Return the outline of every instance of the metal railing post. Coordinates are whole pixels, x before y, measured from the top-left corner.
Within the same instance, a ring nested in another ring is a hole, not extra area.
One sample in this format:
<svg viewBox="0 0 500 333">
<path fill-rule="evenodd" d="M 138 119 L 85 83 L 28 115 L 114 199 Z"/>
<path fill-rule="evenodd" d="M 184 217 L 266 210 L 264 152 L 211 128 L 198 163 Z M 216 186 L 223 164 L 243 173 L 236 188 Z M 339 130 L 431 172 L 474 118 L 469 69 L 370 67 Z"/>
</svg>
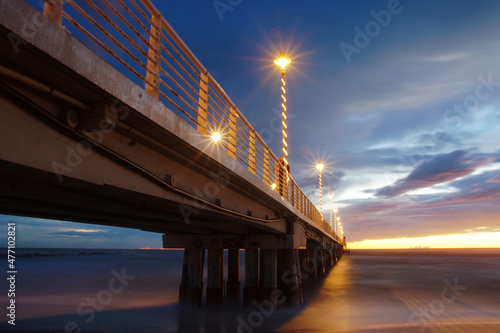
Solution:
<svg viewBox="0 0 500 333">
<path fill-rule="evenodd" d="M 150 33 L 150 39 L 149 43 L 150 45 L 148 52 L 149 58 L 147 64 L 147 68 L 149 69 L 146 74 L 145 91 L 157 100 L 159 99 L 160 78 L 161 66 L 161 45 L 162 23 L 162 17 L 160 14 L 156 14 L 152 13 L 152 23 Z"/>
<path fill-rule="evenodd" d="M 304 195 L 301 190 L 300 192 L 299 190 L 300 200 L 300 210 L 303 214 L 305 213 L 304 204 Z"/>
<path fill-rule="evenodd" d="M 63 25 L 62 24 L 62 14 L 63 0 L 45 0 L 44 7 L 43 15 L 50 19 L 53 22 L 59 26 Z"/>
<path fill-rule="evenodd" d="M 270 185 L 269 174 L 269 149 L 266 147 L 264 147 L 264 165 L 263 180 L 266 185 Z"/>
<path fill-rule="evenodd" d="M 229 127 L 228 134 L 228 152 L 229 156 L 235 160 L 236 160 L 236 122 L 237 118 L 236 109 L 232 104 L 230 107 Z"/>
<path fill-rule="evenodd" d="M 200 82 L 199 99 L 198 115 L 197 124 L 197 129 L 199 133 L 204 135 L 207 134 L 208 122 L 208 112 L 207 114 L 208 106 L 208 72 L 201 72 Z"/>
<path fill-rule="evenodd" d="M 255 132 L 253 129 L 249 129 L 249 153 L 248 157 L 249 163 L 248 168 L 251 173 L 255 175 L 256 171 L 256 167 L 255 160 L 256 159 L 255 154 Z"/>
</svg>

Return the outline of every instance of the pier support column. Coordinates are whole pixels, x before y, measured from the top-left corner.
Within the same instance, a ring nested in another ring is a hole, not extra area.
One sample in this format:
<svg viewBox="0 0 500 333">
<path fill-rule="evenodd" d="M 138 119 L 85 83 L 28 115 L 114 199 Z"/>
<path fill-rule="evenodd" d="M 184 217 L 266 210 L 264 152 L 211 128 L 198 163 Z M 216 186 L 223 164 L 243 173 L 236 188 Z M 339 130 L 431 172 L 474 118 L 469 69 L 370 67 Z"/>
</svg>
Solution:
<svg viewBox="0 0 500 333">
<path fill-rule="evenodd" d="M 334 256 L 333 245 L 329 245 L 327 249 L 328 259 L 329 264 L 329 268 L 332 269 L 334 267 L 335 263 Z"/>
<path fill-rule="evenodd" d="M 298 279 L 298 274 L 300 274 L 300 269 L 298 269 L 296 262 L 295 254 L 295 250 L 291 249 L 286 249 L 282 250 L 278 250 L 278 262 L 277 260 L 278 274 L 277 285 L 279 290 L 283 292 L 286 299 L 286 306 L 300 306 L 300 287 Z"/>
<path fill-rule="evenodd" d="M 222 303 L 224 292 L 223 274 L 224 269 L 223 260 L 223 249 L 208 249 L 207 272 L 207 305 L 221 305 Z"/>
<path fill-rule="evenodd" d="M 321 245 L 317 245 L 317 246 L 314 251 L 314 260 L 315 258 L 317 264 L 317 268 L 316 273 L 317 277 L 323 277 L 325 273 L 325 268 L 324 251 Z"/>
<path fill-rule="evenodd" d="M 270 300 L 276 307 L 277 303 L 277 295 L 276 291 L 277 287 L 277 249 L 260 249 L 260 291 L 261 301 Z"/>
<path fill-rule="evenodd" d="M 301 271 L 301 280 L 304 279 L 304 280 L 309 278 L 310 276 L 310 271 L 309 273 L 307 269 L 309 266 L 309 261 L 308 250 L 306 249 L 299 249 L 298 251 L 300 267 Z"/>
<path fill-rule="evenodd" d="M 314 279 L 315 275 L 316 269 L 315 267 L 311 267 L 309 253 L 308 254 L 308 249 L 300 249 L 298 250 L 300 269 L 301 286 L 302 294 L 302 299 L 304 298 L 303 287 L 304 280 L 305 281 L 310 279 Z"/>
<path fill-rule="evenodd" d="M 227 302 L 238 303 L 240 299 L 240 291 L 239 270 L 240 256 L 239 249 L 228 249 L 228 270 L 227 293 Z"/>
<path fill-rule="evenodd" d="M 183 263 L 181 281 L 179 288 L 179 303 L 181 304 L 185 303 L 186 298 L 185 294 L 186 286 L 187 288 L 188 275 L 187 277 L 188 271 L 188 254 L 187 250 L 184 250 Z"/>
<path fill-rule="evenodd" d="M 258 249 L 245 249 L 245 276 L 244 299 L 244 305 L 247 306 L 252 305 L 253 302 L 258 300 L 259 275 L 258 256 Z"/>
<path fill-rule="evenodd" d="M 205 249 L 185 249 L 184 254 L 183 270 L 179 293 L 179 303 L 195 306 L 201 306 L 203 290 L 203 275 L 204 259 Z"/>
<path fill-rule="evenodd" d="M 294 250 L 295 256 L 295 261 L 297 270 L 297 274 L 299 289 L 299 296 L 300 304 L 303 304 L 304 302 L 304 292 L 303 288 L 301 263 L 299 251 L 301 250 Z"/>
<path fill-rule="evenodd" d="M 315 256 L 315 252 L 316 246 L 313 242 L 308 242 L 306 252 L 307 250 L 307 264 L 304 268 L 304 270 L 308 275 L 309 278 L 313 279 L 317 277 L 317 272 L 318 262 L 316 257 Z"/>
<path fill-rule="evenodd" d="M 330 259 L 328 248 L 324 249 L 323 250 L 324 261 L 325 269 L 325 273 L 329 271 L 331 268 L 331 257 Z"/>
</svg>

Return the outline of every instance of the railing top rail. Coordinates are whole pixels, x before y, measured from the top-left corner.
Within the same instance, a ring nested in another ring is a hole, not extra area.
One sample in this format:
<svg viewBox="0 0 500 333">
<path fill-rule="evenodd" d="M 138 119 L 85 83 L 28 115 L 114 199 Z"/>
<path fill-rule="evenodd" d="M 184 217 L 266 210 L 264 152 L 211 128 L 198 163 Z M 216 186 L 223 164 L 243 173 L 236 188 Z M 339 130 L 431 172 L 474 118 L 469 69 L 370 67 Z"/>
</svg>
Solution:
<svg viewBox="0 0 500 333">
<path fill-rule="evenodd" d="M 151 1 L 152 0 L 140 0 L 141 2 L 146 8 L 149 12 L 155 15 L 161 15 L 161 13 L 154 5 Z"/>
</svg>

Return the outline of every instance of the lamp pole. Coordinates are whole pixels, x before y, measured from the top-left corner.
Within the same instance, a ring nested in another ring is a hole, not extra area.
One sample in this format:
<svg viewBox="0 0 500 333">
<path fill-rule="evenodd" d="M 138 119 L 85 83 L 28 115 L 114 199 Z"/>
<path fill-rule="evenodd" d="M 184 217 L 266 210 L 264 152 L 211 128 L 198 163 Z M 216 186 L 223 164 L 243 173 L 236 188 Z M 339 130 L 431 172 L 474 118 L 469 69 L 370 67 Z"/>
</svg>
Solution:
<svg viewBox="0 0 500 333">
<path fill-rule="evenodd" d="M 287 118 L 286 113 L 286 92 L 285 85 L 286 87 L 285 76 L 285 69 L 287 65 L 291 63 L 290 59 L 286 57 L 285 52 L 280 52 L 279 57 L 273 62 L 281 67 L 281 84 L 282 82 L 281 88 L 282 92 L 281 94 L 282 102 L 281 107 L 282 105 L 282 121 L 283 129 L 282 127 L 283 140 L 282 138 L 283 146 L 283 152 L 284 156 L 283 156 L 285 167 L 289 164 L 287 159 L 288 155 L 287 134 L 287 126 L 286 122 Z"/>
<path fill-rule="evenodd" d="M 325 166 L 321 163 L 318 163 L 316 166 L 319 172 L 319 183 L 320 201 L 320 210 L 321 218 L 323 221 L 323 209 L 322 190 L 322 171 L 324 167 Z"/>
<path fill-rule="evenodd" d="M 287 198 L 287 194 L 286 190 L 289 179 L 289 165 L 288 161 L 287 126 L 286 122 L 287 118 L 286 113 L 286 93 L 285 70 L 286 66 L 291 63 L 290 59 L 286 57 L 285 52 L 280 52 L 278 58 L 274 60 L 275 64 L 281 67 L 281 86 L 282 94 L 281 92 L 282 104 L 282 132 L 283 136 L 282 140 L 283 144 L 283 158 L 280 159 L 280 163 L 282 164 L 283 168 L 280 167 L 280 173 L 281 179 L 279 179 L 280 185 L 279 189 L 281 196 L 285 195 Z"/>
<path fill-rule="evenodd" d="M 337 235 L 337 213 L 338 209 L 336 208 L 334 208 L 334 212 L 335 228 L 335 232 Z"/>
<path fill-rule="evenodd" d="M 329 194 L 330 204 L 330 225 L 333 231 L 333 196 L 334 198 L 333 193 L 331 193 Z"/>
</svg>

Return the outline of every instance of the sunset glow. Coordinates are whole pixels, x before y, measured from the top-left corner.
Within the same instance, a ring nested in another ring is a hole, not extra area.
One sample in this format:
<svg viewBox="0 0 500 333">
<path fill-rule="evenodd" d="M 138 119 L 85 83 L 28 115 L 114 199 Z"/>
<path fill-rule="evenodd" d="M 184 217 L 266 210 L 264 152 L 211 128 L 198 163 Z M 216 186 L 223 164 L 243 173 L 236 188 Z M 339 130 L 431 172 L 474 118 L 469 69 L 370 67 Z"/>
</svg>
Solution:
<svg viewBox="0 0 500 333">
<path fill-rule="evenodd" d="M 350 242 L 348 246 L 352 249 L 408 249 L 414 247 L 445 248 L 500 248 L 500 232 L 472 232 L 470 233 L 458 234 L 440 235 L 421 237 L 410 237 L 386 239 L 379 239 Z"/>
</svg>

